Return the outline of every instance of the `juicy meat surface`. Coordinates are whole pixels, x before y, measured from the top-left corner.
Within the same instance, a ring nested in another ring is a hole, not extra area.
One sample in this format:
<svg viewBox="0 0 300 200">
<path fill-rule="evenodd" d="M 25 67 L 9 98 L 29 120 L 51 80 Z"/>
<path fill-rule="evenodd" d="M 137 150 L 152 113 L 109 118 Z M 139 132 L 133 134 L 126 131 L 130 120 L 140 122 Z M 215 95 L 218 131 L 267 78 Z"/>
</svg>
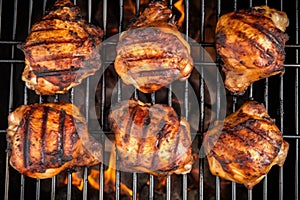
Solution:
<svg viewBox="0 0 300 200">
<path fill-rule="evenodd" d="M 117 55 L 114 64 L 115 69 L 118 74 L 126 84 L 131 84 L 144 93 L 150 93 L 163 87 L 178 79 L 183 80 L 188 78 L 193 68 L 193 61 L 190 52 L 190 46 L 184 39 L 172 20 L 172 12 L 164 2 L 157 1 L 155 2 L 151 2 L 141 15 L 138 18 L 136 22 L 129 27 L 127 31 L 123 32 L 120 37 L 117 47 Z"/>
<path fill-rule="evenodd" d="M 27 38 L 22 48 L 25 55 L 25 68 L 21 79 L 25 81 L 28 88 L 34 90 L 37 94 L 48 95 L 65 93 L 71 88 L 81 83 L 84 78 L 94 74 L 101 66 L 100 51 L 101 37 L 104 35 L 102 29 L 87 23 L 80 14 L 79 7 L 75 6 L 68 0 L 58 0 L 52 9 L 38 22 L 33 25 Z"/>
<path fill-rule="evenodd" d="M 216 27 L 216 49 L 222 61 L 222 69 L 225 74 L 225 87 L 231 92 L 235 94 L 243 94 L 248 87 L 254 82 L 258 80 L 278 74 L 284 73 L 285 47 L 285 43 L 288 39 L 288 37 L 284 32 L 289 22 L 286 13 L 264 6 L 260 7 L 254 7 L 247 10 L 240 10 L 222 15 L 219 20 Z"/>
<path fill-rule="evenodd" d="M 188 122 L 182 118 L 180 119 L 172 107 L 162 104 L 158 104 L 150 105 L 134 99 L 127 101 L 122 101 L 112 108 L 112 111 L 109 116 L 110 123 L 115 135 L 115 142 L 120 158 L 120 169 L 128 171 L 137 171 L 144 172 L 156 175 L 166 175 L 174 173 L 179 174 L 184 174 L 190 172 L 193 161 L 191 142 L 190 128 Z"/>
<path fill-rule="evenodd" d="M 10 162 L 11 166 L 21 173 L 29 177 L 36 178 L 49 178 L 54 176 L 66 169 L 84 166 L 90 166 L 98 164 L 102 160 L 101 148 L 101 144 L 97 143 L 89 135 L 85 124 L 85 120 L 77 107 L 70 103 L 46 103 L 44 104 L 22 105 L 10 114 L 8 118 L 9 124 L 7 131 L 8 137 L 8 141 L 10 152 Z"/>
<path fill-rule="evenodd" d="M 216 126 L 204 134 L 203 144 L 206 152 L 210 170 L 212 174 L 228 180 L 243 184 L 249 189 L 261 181 L 269 171 L 273 165 L 277 165 L 282 166 L 286 158 L 290 144 L 283 140 L 282 134 L 268 114 L 264 106 L 261 104 L 254 101 L 250 101 L 242 105 L 241 108 L 234 113 L 226 117 L 224 123 L 216 124 Z"/>
</svg>

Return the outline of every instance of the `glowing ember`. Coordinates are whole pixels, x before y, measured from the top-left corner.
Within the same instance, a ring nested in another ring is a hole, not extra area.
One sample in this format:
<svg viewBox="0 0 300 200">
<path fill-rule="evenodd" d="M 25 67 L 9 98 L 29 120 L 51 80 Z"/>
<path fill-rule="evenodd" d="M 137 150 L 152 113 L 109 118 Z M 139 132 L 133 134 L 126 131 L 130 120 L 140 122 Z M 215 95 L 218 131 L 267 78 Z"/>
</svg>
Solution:
<svg viewBox="0 0 300 200">
<path fill-rule="evenodd" d="M 178 26 L 181 27 L 184 21 L 185 15 L 184 11 L 184 7 L 183 0 L 178 0 L 180 1 L 177 1 L 174 5 L 181 14 L 181 15 L 177 23 Z"/>
</svg>

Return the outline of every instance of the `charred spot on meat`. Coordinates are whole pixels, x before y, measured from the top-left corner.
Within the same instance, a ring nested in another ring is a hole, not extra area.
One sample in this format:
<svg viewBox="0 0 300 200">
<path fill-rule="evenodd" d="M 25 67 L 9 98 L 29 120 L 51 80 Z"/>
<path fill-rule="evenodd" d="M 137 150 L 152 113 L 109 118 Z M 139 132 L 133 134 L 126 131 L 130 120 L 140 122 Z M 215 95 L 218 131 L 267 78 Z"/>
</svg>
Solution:
<svg viewBox="0 0 300 200">
<path fill-rule="evenodd" d="M 193 68 L 193 61 L 190 52 L 190 46 L 184 39 L 182 35 L 178 30 L 175 24 L 172 20 L 172 11 L 168 7 L 164 1 L 153 1 L 148 6 L 133 24 L 125 32 L 121 33 L 117 47 L 117 56 L 114 63 L 115 70 L 122 79 L 124 83 L 134 85 L 136 88 L 145 93 L 150 93 L 159 89 L 179 79 L 184 80 L 188 78 Z"/>
<path fill-rule="evenodd" d="M 23 46 L 21 47 L 25 55 L 25 68 L 21 79 L 25 81 L 28 88 L 34 90 L 38 94 L 46 95 L 63 94 L 73 87 L 79 85 L 85 77 L 92 75 L 101 67 L 100 50 L 101 39 L 103 35 L 102 29 L 93 25 L 87 23 L 80 14 L 80 9 L 68 0 L 58 0 L 50 11 L 38 22 L 33 25 L 27 38 Z"/>
<path fill-rule="evenodd" d="M 120 159 L 119 166 L 121 170 L 143 172 L 149 173 L 155 175 L 184 174 L 190 172 L 193 161 L 191 142 L 190 128 L 188 122 L 183 118 L 178 116 L 172 107 L 162 104 L 156 104 L 152 105 L 148 103 L 144 103 L 138 100 L 130 99 L 132 100 L 120 102 L 113 107 L 109 117 L 111 127 L 115 134 L 115 143 Z"/>
<path fill-rule="evenodd" d="M 102 158 L 101 149 L 101 145 L 89 136 L 85 122 L 85 120 L 77 107 L 70 103 L 43 103 L 45 104 L 22 105 L 14 111 L 8 116 L 9 125 L 7 129 L 10 161 L 11 166 L 24 175 L 33 178 L 49 178 L 54 176 L 66 169 L 74 169 L 78 167 L 89 166 L 99 164 Z"/>
<path fill-rule="evenodd" d="M 264 106 L 256 101 L 249 101 L 244 104 L 235 112 L 225 118 L 224 123 L 216 123 L 215 127 L 207 131 L 204 135 L 203 145 L 206 152 L 210 170 L 212 174 L 228 180 L 243 184 L 249 189 L 253 188 L 257 184 L 262 180 L 274 165 L 282 166 L 286 158 L 290 144 L 283 140 L 282 134 L 268 114 Z"/>
<path fill-rule="evenodd" d="M 222 61 L 222 69 L 225 74 L 225 86 L 231 93 L 240 95 L 243 94 L 246 90 L 253 82 L 278 74 L 284 74 L 285 44 L 289 37 L 284 32 L 289 23 L 286 13 L 270 8 L 267 6 L 261 6 L 244 10 L 240 10 L 222 15 L 218 21 L 216 28 L 216 49 Z"/>
</svg>

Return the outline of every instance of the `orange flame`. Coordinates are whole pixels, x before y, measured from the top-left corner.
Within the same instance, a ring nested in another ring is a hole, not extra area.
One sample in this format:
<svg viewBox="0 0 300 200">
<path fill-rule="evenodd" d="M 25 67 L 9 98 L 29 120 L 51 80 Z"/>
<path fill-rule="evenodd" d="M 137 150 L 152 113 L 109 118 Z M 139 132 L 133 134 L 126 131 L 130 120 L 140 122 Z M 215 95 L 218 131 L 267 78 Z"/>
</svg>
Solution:
<svg viewBox="0 0 300 200">
<path fill-rule="evenodd" d="M 114 146 L 112 146 L 112 149 L 110 157 L 108 169 L 104 172 L 104 179 L 105 177 L 104 184 L 105 186 L 109 186 L 107 187 L 105 187 L 105 191 L 107 192 L 111 192 L 109 191 L 112 187 L 114 192 L 116 190 L 115 186 L 116 182 L 116 152 L 114 148 Z M 126 184 L 120 183 L 121 193 L 122 194 L 132 197 L 133 192 L 132 191 L 132 190 L 125 185 Z"/>
<path fill-rule="evenodd" d="M 76 187 L 81 191 L 83 190 L 83 183 L 84 185 L 83 180 L 80 176 L 79 178 L 79 173 L 72 173 L 72 185 Z M 64 181 L 64 184 L 68 184 L 68 177 L 67 175 Z"/>
<path fill-rule="evenodd" d="M 177 23 L 177 26 L 181 27 L 184 21 L 185 16 L 184 7 L 183 0 L 178 0 L 174 5 L 181 14 L 181 15 Z"/>
<path fill-rule="evenodd" d="M 116 153 L 113 145 L 113 151 L 112 149 L 108 168 L 104 173 L 104 192 L 108 193 L 115 192 L 116 190 Z M 99 182 L 100 175 L 100 171 L 97 169 L 90 169 L 89 172 L 88 178 L 88 182 L 92 188 L 97 189 L 95 190 L 100 190 L 100 180 Z M 80 171 L 78 172 L 72 173 L 72 185 L 76 187 L 81 191 L 83 190 L 83 186 L 84 184 L 82 176 L 81 178 L 81 173 Z M 120 191 L 122 195 L 126 195 L 131 197 L 132 200 L 133 191 L 129 188 L 123 183 L 120 183 Z M 68 177 L 66 176 L 63 182 L 65 185 L 68 184 Z"/>
</svg>

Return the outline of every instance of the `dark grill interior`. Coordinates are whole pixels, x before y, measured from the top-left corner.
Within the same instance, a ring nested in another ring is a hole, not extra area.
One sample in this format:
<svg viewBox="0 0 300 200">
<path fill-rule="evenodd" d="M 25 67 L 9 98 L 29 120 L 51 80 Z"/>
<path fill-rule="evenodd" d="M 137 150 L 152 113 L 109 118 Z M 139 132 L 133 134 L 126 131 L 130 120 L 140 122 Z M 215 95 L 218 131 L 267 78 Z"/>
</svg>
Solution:
<svg viewBox="0 0 300 200">
<path fill-rule="evenodd" d="M 64 95 L 46 96 L 38 96 L 32 91 L 27 89 L 21 79 L 21 75 L 24 68 L 24 53 L 17 47 L 24 42 L 32 25 L 54 4 L 54 0 L 22 0 L 4 1 L 0 0 L 0 59 L 1 79 L 0 90 L 2 94 L 0 101 L 1 108 L 0 121 L 0 198 L 9 199 L 134 199 L 261 199 L 299 199 L 299 73 L 299 0 L 287 1 L 279 0 L 273 1 L 209 0 L 183 0 L 186 15 L 181 31 L 190 38 L 195 40 L 197 44 L 191 44 L 194 53 L 198 53 L 197 48 L 199 44 L 207 50 L 211 57 L 212 61 L 201 58 L 195 61 L 195 65 L 199 67 L 202 77 L 195 71 L 187 82 L 179 82 L 183 87 L 183 95 L 178 98 L 184 107 L 182 115 L 190 119 L 194 117 L 194 113 L 187 111 L 190 99 L 189 94 L 194 91 L 198 99 L 200 113 L 196 113 L 196 122 L 197 126 L 192 128 L 193 142 L 193 150 L 197 154 L 201 146 L 201 139 L 210 119 L 212 108 L 217 108 L 216 117 L 224 111 L 228 114 L 233 112 L 244 102 L 251 99 L 264 103 L 269 113 L 283 133 L 285 139 L 290 145 L 288 156 L 283 167 L 274 166 L 266 177 L 257 185 L 252 190 L 248 190 L 242 185 L 226 181 L 210 175 L 205 157 L 197 159 L 190 174 L 181 176 L 177 175 L 170 176 L 165 179 L 146 174 L 116 171 L 115 186 L 115 191 L 106 184 L 104 174 L 109 158 L 109 147 L 102 147 L 105 152 L 104 163 L 94 168 L 100 172 L 97 180 L 100 189 L 94 189 L 90 184 L 88 178 L 91 169 L 86 168 L 82 169 L 83 187 L 82 191 L 78 190 L 72 183 L 72 171 L 66 172 L 51 179 L 39 180 L 28 178 L 21 175 L 9 166 L 6 148 L 6 139 L 7 117 L 11 111 L 23 104 L 64 101 L 72 102 L 80 107 L 89 124 L 89 132 L 106 144 L 106 138 L 113 139 L 113 135 L 110 131 L 107 118 L 111 103 L 123 99 L 128 99 L 127 90 L 120 82 L 113 68 L 114 50 L 116 43 L 111 37 L 123 31 L 146 5 L 149 1 L 139 0 L 118 1 L 98 0 L 77 0 L 73 2 L 81 8 L 81 12 L 87 21 L 99 26 L 104 29 L 106 42 L 102 57 L 104 66 L 98 73 L 84 81 L 81 85 Z M 214 30 L 218 17 L 224 13 L 238 9 L 258 6 L 263 4 L 287 12 L 290 22 L 286 32 L 289 36 L 286 48 L 285 74 L 281 76 L 275 76 L 256 82 L 241 96 L 233 96 L 226 93 L 227 107 L 223 108 L 224 103 L 218 88 L 213 95 L 207 91 L 205 85 L 205 66 L 213 67 L 213 61 L 219 66 L 219 61 L 214 49 Z M 132 95 L 137 98 L 154 103 L 161 102 L 169 104 L 172 102 L 170 90 L 147 95 L 135 91 Z M 172 5 L 178 1 L 169 1 L 177 21 L 182 14 Z M 132 196 L 123 192 L 122 183 L 132 190 Z M 100 124 L 105 134 L 98 133 L 97 128 Z M 96 116 L 90 113 L 91 109 L 96 111 Z M 64 183 L 66 176 L 69 180 Z M 193 86 L 191 91 L 189 84 Z"/>
</svg>

